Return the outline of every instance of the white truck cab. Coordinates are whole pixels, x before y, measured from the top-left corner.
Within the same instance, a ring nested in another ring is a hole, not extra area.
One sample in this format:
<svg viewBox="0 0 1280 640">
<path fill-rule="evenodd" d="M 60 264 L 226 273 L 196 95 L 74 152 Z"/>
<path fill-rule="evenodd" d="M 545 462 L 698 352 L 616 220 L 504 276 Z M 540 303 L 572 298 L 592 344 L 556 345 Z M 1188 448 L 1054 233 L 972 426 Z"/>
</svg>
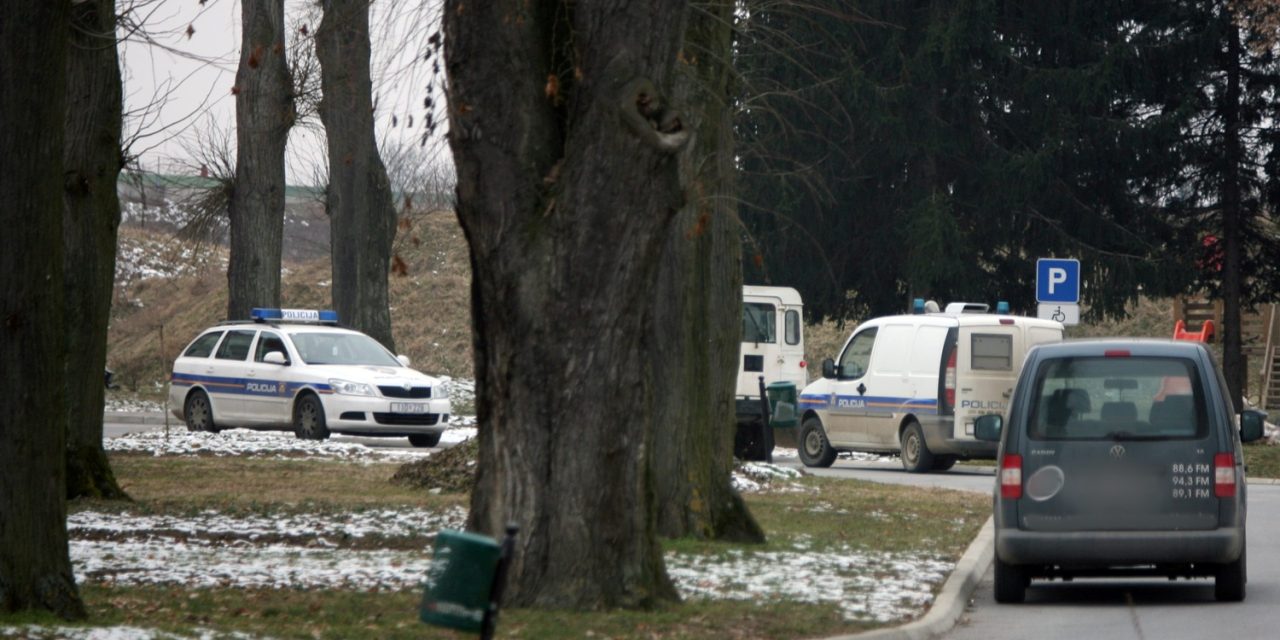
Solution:
<svg viewBox="0 0 1280 640">
<path fill-rule="evenodd" d="M 738 423 L 734 454 L 743 459 L 765 459 L 772 447 L 771 430 L 762 426 L 761 376 L 765 385 L 777 382 L 792 382 L 798 391 L 808 383 L 803 337 L 803 305 L 799 291 L 789 287 L 747 285 L 743 287 L 743 320 L 736 397 Z"/>
<path fill-rule="evenodd" d="M 1027 350 L 1035 344 L 1062 340 L 1064 326 L 1059 322 L 990 312 L 983 303 L 952 303 L 939 313 L 936 304 L 917 301 L 915 314 L 881 317 L 866 321 L 853 330 L 837 359 L 823 361 L 822 378 L 804 388 L 800 395 L 801 425 L 798 437 L 800 459 L 808 466 L 830 466 L 840 450 L 899 454 L 907 471 L 920 472 L 949 469 L 959 459 L 996 457 L 997 447 L 974 437 L 974 422 L 979 415 L 997 413 L 1005 416 Z"/>
</svg>

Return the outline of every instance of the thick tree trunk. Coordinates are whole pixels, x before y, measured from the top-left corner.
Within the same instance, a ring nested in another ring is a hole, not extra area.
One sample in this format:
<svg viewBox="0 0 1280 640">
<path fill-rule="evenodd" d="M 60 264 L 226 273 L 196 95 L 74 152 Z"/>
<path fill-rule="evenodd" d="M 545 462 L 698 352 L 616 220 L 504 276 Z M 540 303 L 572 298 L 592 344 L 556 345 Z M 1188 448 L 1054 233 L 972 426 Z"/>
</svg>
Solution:
<svg viewBox="0 0 1280 640">
<path fill-rule="evenodd" d="M 658 532 L 664 536 L 763 542 L 764 534 L 731 484 L 734 434 L 736 419 L 734 396 L 741 331 L 741 244 L 736 217 L 734 150 L 730 93 L 733 1 L 721 0 L 691 14 L 685 44 L 689 64 L 683 68 L 675 98 L 689 107 L 687 124 L 696 134 L 682 157 L 681 174 L 691 177 L 691 197 L 668 234 L 659 272 L 659 289 L 653 300 L 654 322 L 650 328 L 652 366 L 656 433 L 651 461 L 658 508 Z"/>
<path fill-rule="evenodd" d="M 283 0 L 242 0 L 242 49 L 236 78 L 237 158 L 235 182 L 229 206 L 230 236 L 228 275 L 229 294 L 227 318 L 246 319 L 253 307 L 279 307 L 281 260 L 285 198 L 285 150 L 288 133 L 295 116 L 292 86 L 286 60 Z"/>
<path fill-rule="evenodd" d="M 1244 154 L 1242 149 L 1240 115 L 1241 47 L 1238 30 L 1228 17 L 1227 54 L 1227 88 L 1223 100 L 1225 173 L 1221 201 L 1223 262 L 1221 276 L 1223 307 L 1223 369 L 1235 412 L 1241 411 L 1243 402 L 1245 375 L 1242 350 L 1241 321 L 1242 291 L 1243 287 L 1241 270 L 1243 235 L 1240 222 L 1245 214 L 1243 208 L 1241 172 L 1244 166 Z"/>
<path fill-rule="evenodd" d="M 65 182 L 64 248 L 66 313 L 69 346 L 66 371 L 68 427 L 67 450 L 67 497 L 126 498 L 113 474 L 102 445 L 104 396 L 103 371 L 106 365 L 106 347 L 120 210 L 116 183 L 122 165 L 120 144 L 122 109 L 121 76 L 116 48 L 114 0 L 94 0 L 73 5 L 71 43 L 68 58 L 64 168 Z"/>
<path fill-rule="evenodd" d="M 508 520 L 522 527 L 507 592 L 509 604 L 561 608 L 644 606 L 678 597 L 666 574 L 656 533 L 653 486 L 648 465 L 655 418 L 650 341 L 658 262 L 676 212 L 684 205 L 676 157 L 688 135 L 664 108 L 683 34 L 687 4 L 672 0 L 643 2 L 535 3 L 507 0 L 479 3 L 447 0 L 445 11 L 446 58 L 449 78 L 450 139 L 458 172 L 458 213 L 470 245 L 473 273 L 472 296 L 480 430 L 480 456 L 469 527 L 497 535 Z"/>
<path fill-rule="evenodd" d="M 63 380 L 67 345 L 63 295 L 63 146 L 70 3 L 1 0 L 0 11 L 0 124 L 0 227 L 0 364 L 0 612 L 44 608 L 66 618 L 84 618 L 85 610 L 74 581 L 67 542 L 65 494 L 66 390 Z"/>
<path fill-rule="evenodd" d="M 325 0 L 323 18 L 316 35 L 317 55 L 321 64 L 323 99 L 319 107 L 328 140 L 329 174 L 326 207 L 331 223 L 332 285 L 333 304 L 343 322 L 366 333 L 394 351 L 388 296 L 388 273 L 396 227 L 396 214 L 387 174 L 376 144 L 370 68 L 369 0 Z"/>
</svg>

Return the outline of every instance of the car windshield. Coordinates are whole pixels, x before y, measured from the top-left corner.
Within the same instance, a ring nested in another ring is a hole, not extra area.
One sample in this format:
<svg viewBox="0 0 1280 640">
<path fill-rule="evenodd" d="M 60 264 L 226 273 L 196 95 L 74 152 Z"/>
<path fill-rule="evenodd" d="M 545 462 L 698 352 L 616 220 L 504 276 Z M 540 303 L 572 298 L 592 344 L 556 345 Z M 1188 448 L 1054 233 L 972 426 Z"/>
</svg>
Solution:
<svg viewBox="0 0 1280 640">
<path fill-rule="evenodd" d="M 1029 430 L 1029 437 L 1040 440 L 1138 440 L 1200 438 L 1206 434 L 1206 407 L 1194 363 L 1181 358 L 1137 357 L 1081 357 L 1050 360 L 1041 367 L 1036 384 L 1036 401 Z"/>
<path fill-rule="evenodd" d="M 374 339 L 362 334 L 330 333 L 295 333 L 291 337 L 298 354 L 307 365 L 368 365 L 401 367 L 401 363 Z"/>
</svg>

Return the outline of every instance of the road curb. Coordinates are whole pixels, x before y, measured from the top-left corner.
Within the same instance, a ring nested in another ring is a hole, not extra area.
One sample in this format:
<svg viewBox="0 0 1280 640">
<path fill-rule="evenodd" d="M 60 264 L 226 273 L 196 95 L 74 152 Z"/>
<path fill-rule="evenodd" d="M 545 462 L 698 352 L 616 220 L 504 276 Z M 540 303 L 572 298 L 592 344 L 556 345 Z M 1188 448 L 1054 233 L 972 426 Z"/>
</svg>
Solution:
<svg viewBox="0 0 1280 640">
<path fill-rule="evenodd" d="M 898 627 L 872 630 L 860 633 L 830 637 L 825 640 L 924 640 L 936 637 L 950 630 L 965 611 L 971 595 L 980 580 L 992 563 L 994 554 L 994 531 L 993 520 L 989 517 L 950 574 L 928 612 L 922 618 Z"/>
</svg>

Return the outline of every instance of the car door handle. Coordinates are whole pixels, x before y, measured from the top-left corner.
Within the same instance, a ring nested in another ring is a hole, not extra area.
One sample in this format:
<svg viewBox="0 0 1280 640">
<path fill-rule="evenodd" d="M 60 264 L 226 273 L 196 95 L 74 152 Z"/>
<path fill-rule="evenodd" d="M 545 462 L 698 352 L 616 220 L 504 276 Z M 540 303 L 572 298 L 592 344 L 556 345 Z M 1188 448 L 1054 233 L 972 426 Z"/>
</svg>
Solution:
<svg viewBox="0 0 1280 640">
<path fill-rule="evenodd" d="M 856 389 L 860 395 L 864 395 L 866 390 L 865 384 L 860 383 L 858 387 Z"/>
</svg>

